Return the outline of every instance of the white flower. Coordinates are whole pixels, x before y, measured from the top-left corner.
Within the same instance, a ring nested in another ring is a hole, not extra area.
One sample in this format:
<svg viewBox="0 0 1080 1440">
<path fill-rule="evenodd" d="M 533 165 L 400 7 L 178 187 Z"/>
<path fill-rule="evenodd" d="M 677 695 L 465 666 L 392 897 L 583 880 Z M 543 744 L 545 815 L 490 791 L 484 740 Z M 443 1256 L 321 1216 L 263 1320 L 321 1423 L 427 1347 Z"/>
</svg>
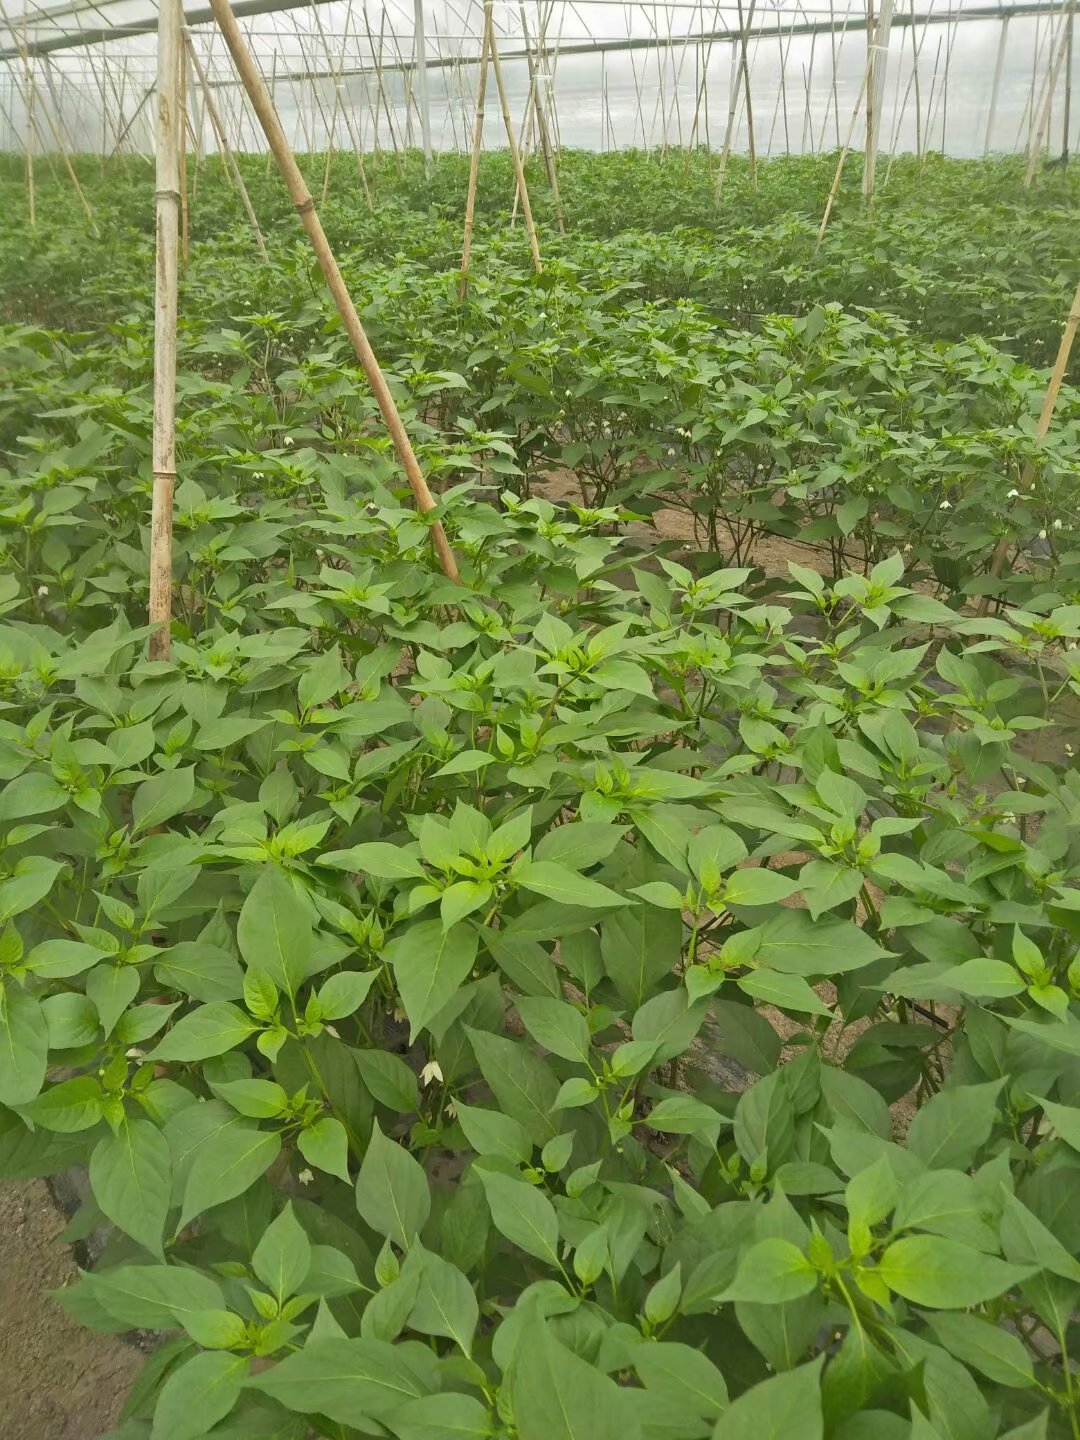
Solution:
<svg viewBox="0 0 1080 1440">
<path fill-rule="evenodd" d="M 314 1177 L 313 1172 L 309 1169 L 305 1169 L 300 1171 L 297 1177 L 301 1184 L 306 1186 L 312 1184 Z"/>
<path fill-rule="evenodd" d="M 441 1083 L 444 1077 L 440 1067 L 437 1061 L 431 1060 L 423 1068 L 420 1075 L 421 1084 L 426 1087 L 434 1081 Z"/>
<path fill-rule="evenodd" d="M 447 1102 L 445 1109 L 445 1113 L 451 1120 L 456 1119 L 457 1115 L 456 1105 L 454 1104 L 453 1099 Z"/>
<path fill-rule="evenodd" d="M 1053 522 L 1053 529 L 1060 530 L 1063 522 L 1059 519 L 1055 519 Z"/>
<path fill-rule="evenodd" d="M 37 598 L 44 598 L 48 596 L 49 592 L 48 586 L 44 585 L 40 585 L 37 589 Z"/>
<path fill-rule="evenodd" d="M 340 1039 L 340 1034 L 333 1025 L 327 1024 L 324 1028 L 326 1033 L 335 1039 Z"/>
<path fill-rule="evenodd" d="M 943 500 L 939 505 L 939 510 L 949 510 L 953 508 L 951 503 L 947 500 Z"/>
<path fill-rule="evenodd" d="M 1018 788 L 1023 788 L 1027 782 L 1026 777 L 1022 776 L 1015 776 L 1015 782 Z"/>
<path fill-rule="evenodd" d="M 1020 494 L 1019 489 L 1014 488 L 1007 491 L 1007 498 L 1017 498 Z"/>
<path fill-rule="evenodd" d="M 1038 538 L 1041 540 L 1045 540 L 1047 537 L 1047 532 L 1045 528 L 1038 531 Z"/>
<path fill-rule="evenodd" d="M 294 438 L 288 435 L 284 437 L 284 443 L 286 447 L 290 447 L 294 445 Z"/>
<path fill-rule="evenodd" d="M 572 393 L 571 389 L 567 388 L 564 393 L 567 398 L 571 397 Z"/>
<path fill-rule="evenodd" d="M 144 1053 L 142 1050 L 136 1047 L 131 1047 L 125 1051 L 125 1057 L 131 1059 L 137 1060 L 142 1058 Z"/>
<path fill-rule="evenodd" d="M 1067 742 L 1064 747 L 1066 756 L 1070 758 L 1074 757 L 1074 747 Z"/>
</svg>

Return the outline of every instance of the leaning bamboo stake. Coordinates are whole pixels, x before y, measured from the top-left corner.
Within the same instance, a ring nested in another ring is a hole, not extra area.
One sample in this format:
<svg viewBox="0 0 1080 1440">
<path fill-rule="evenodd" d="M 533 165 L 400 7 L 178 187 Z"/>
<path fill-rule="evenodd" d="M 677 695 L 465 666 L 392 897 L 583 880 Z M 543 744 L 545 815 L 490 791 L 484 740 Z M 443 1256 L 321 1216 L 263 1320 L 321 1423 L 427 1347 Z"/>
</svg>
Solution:
<svg viewBox="0 0 1080 1440">
<path fill-rule="evenodd" d="M 437 508 L 413 449 L 392 394 L 360 320 L 318 216 L 313 199 L 270 100 L 266 85 L 255 65 L 228 0 L 211 0 L 211 7 L 260 124 L 267 139 L 292 200 L 307 233 L 320 268 L 343 323 L 374 394 L 420 513 L 429 514 Z M 431 521 L 432 542 L 444 573 L 455 582 L 459 579 L 458 570 L 441 522 Z"/>
<path fill-rule="evenodd" d="M 238 191 L 262 261 L 267 264 L 269 259 L 264 240 L 249 194 L 231 147 L 226 137 L 224 127 L 204 71 L 189 34 L 185 32 L 187 51 L 201 88 L 206 111 L 219 145 L 224 163 Z"/>
<path fill-rule="evenodd" d="M 487 0 L 485 8 L 486 24 L 491 65 L 495 80 L 506 134 L 517 185 L 521 196 L 521 207 L 528 236 L 534 271 L 538 274 L 542 273 L 543 267 L 525 173 L 513 128 L 505 86 L 501 70 L 493 24 L 491 0 Z"/>
<path fill-rule="evenodd" d="M 819 248 L 823 240 L 841 180 L 844 167 L 851 144 L 857 120 L 866 90 L 869 77 L 869 66 L 864 72 L 863 78 L 853 110 L 849 128 L 839 158 L 817 237 L 816 248 Z"/>
<path fill-rule="evenodd" d="M 178 101 L 183 17 L 182 0 L 159 0 L 156 114 L 156 263 L 152 455 L 153 481 L 150 550 L 149 623 L 155 628 L 149 639 L 148 651 L 150 660 L 168 660 L 171 647 L 173 496 L 175 481 L 175 420 L 179 187 L 179 146 L 181 138 L 181 114 Z"/>
<path fill-rule="evenodd" d="M 562 207 L 555 159 L 542 96 L 538 87 L 538 69 L 527 25 L 525 6 L 521 2 L 519 9 L 533 101 L 533 109 L 543 155 L 557 227 L 561 234 L 565 231 L 565 220 Z"/>
<path fill-rule="evenodd" d="M 1061 65 L 1066 52 L 1068 37 L 1068 12 L 1062 18 L 1059 40 L 1055 50 L 1051 50 L 1045 96 L 1040 106 L 1038 118 L 1031 141 L 1024 179 L 1024 188 L 1030 188 L 1041 156 L 1044 140 L 1049 131 L 1051 105 Z"/>
<path fill-rule="evenodd" d="M 478 178 L 479 163 L 483 137 L 488 61 L 488 33 L 485 19 L 480 57 L 477 95 L 464 222 L 463 245 L 458 284 L 459 299 L 464 300 L 467 290 Z"/>
<path fill-rule="evenodd" d="M 34 94 L 25 19 L 24 18 L 21 42 L 0 0 L 0 17 L 16 39 L 24 63 L 24 111 L 26 118 L 26 135 L 25 150 L 29 224 L 31 229 L 36 229 L 36 193 L 33 157 L 35 121 L 34 112 Z"/>
<path fill-rule="evenodd" d="M 1064 328 L 1036 427 L 1035 440 L 1037 445 L 1041 445 L 1049 430 L 1080 322 L 1080 284 L 1078 284 Z M 1004 536 L 995 549 L 989 569 L 990 576 L 995 579 L 999 578 L 1007 560 L 1011 541 Z M 1034 482 L 1036 461 L 1029 458 L 1022 473 L 1019 488 L 1022 493 L 1030 490 Z M 984 616 L 989 608 L 990 596 L 986 594 L 980 602 L 977 613 Z"/>
</svg>

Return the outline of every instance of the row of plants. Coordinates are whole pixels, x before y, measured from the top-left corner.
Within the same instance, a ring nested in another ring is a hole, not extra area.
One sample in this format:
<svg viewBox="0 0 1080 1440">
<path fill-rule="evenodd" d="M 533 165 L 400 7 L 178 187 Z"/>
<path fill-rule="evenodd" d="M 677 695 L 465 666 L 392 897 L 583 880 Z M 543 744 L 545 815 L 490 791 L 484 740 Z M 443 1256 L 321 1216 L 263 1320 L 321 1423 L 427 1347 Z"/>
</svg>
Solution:
<svg viewBox="0 0 1080 1440">
<path fill-rule="evenodd" d="M 531 190 L 545 257 L 562 257 L 605 284 L 610 263 L 647 298 L 694 298 L 723 323 L 745 324 L 764 313 L 800 313 L 826 301 L 884 309 L 935 340 L 980 334 L 1034 365 L 1050 364 L 1077 275 L 1073 227 L 1078 200 L 1075 168 L 1042 173 L 1032 189 L 1023 188 L 1023 159 L 1008 156 L 979 162 L 898 156 L 868 215 L 860 197 L 860 157 L 850 155 L 830 225 L 820 248 L 816 236 L 837 160 L 835 154 L 780 158 L 759 166 L 760 188 L 753 189 L 744 160 L 732 157 L 718 204 L 715 159 L 704 151 L 646 155 L 637 151 L 602 154 L 568 151 L 560 155 L 560 189 L 568 223 L 565 237 L 554 228 L 542 164 L 530 161 Z M 38 231 L 30 238 L 20 162 L 9 155 L 0 159 L 9 202 L 0 221 L 4 242 L 0 273 L 6 316 L 71 327 L 74 314 L 98 321 L 123 316 L 151 278 L 152 190 L 143 161 L 76 159 L 82 185 L 95 210 L 98 234 L 87 231 L 62 172 L 38 182 Z M 464 156 L 440 154 L 429 179 L 417 154 L 369 162 L 376 203 L 372 212 L 363 200 L 352 153 L 334 155 L 323 218 L 336 248 L 370 258 L 404 257 L 440 270 L 454 268 L 459 257 L 468 163 Z M 191 156 L 191 233 L 196 241 L 252 258 L 241 203 L 215 159 L 197 165 Z M 507 237 L 514 184 L 508 157 L 498 152 L 482 156 L 477 204 L 478 270 L 488 244 L 528 266 L 528 252 L 521 224 Z M 278 179 L 260 156 L 240 156 L 247 184 L 272 250 L 295 239 L 295 219 Z M 323 194 L 324 156 L 300 157 L 315 196 Z"/>
<path fill-rule="evenodd" d="M 673 509 L 687 512 L 692 545 L 714 564 L 753 564 L 761 538 L 776 535 L 818 546 L 828 573 L 875 564 L 900 547 L 913 577 L 960 599 L 989 594 L 1026 602 L 1049 586 L 1074 594 L 1078 578 L 1076 478 L 1080 457 L 1080 399 L 1072 387 L 1062 389 L 1051 436 L 1039 444 L 1035 431 L 1047 377 L 978 336 L 956 343 L 925 340 L 886 313 L 817 305 L 803 315 L 761 317 L 752 329 L 722 328 L 699 302 L 641 298 L 634 264 L 614 247 L 594 241 L 593 270 L 554 258 L 540 279 L 495 245 L 481 255 L 466 298 L 459 298 L 455 271 L 404 258 L 380 264 L 348 251 L 342 263 L 383 361 L 391 368 L 427 467 L 441 485 L 465 473 L 526 496 L 556 471 L 575 477 L 584 507 L 611 525 Z M 318 290 L 310 255 L 296 240 L 270 267 L 256 264 L 247 246 L 196 252 L 187 275 L 181 342 L 181 451 L 186 485 L 211 493 L 224 458 L 275 496 L 314 483 L 322 450 L 375 453 L 378 467 L 393 466 L 345 336 Z M 34 326 L 9 327 L 3 347 L 9 394 L 3 433 L 12 445 L 19 498 L 8 514 L 25 532 L 12 560 L 29 578 L 43 563 L 36 549 L 63 506 L 88 513 L 103 466 L 123 470 L 136 504 L 124 523 L 137 525 L 145 500 L 151 358 L 145 321 L 134 315 L 72 341 Z M 107 511 L 84 515 L 101 533 L 101 547 L 83 562 L 83 578 L 107 605 L 117 586 L 114 494 Z M 19 440 L 36 414 L 52 420 L 44 439 Z"/>
</svg>

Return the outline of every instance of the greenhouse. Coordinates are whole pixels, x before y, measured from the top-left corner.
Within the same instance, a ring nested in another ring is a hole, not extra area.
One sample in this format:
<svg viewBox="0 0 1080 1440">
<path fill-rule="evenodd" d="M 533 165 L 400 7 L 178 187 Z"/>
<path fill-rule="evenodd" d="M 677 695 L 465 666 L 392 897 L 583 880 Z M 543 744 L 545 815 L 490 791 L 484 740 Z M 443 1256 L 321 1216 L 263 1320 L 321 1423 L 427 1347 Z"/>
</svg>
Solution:
<svg viewBox="0 0 1080 1440">
<path fill-rule="evenodd" d="M 1080 1440 L 1080 109 L 1073 0 L 0 0 L 0 1400 L 4 1440 Z"/>
</svg>

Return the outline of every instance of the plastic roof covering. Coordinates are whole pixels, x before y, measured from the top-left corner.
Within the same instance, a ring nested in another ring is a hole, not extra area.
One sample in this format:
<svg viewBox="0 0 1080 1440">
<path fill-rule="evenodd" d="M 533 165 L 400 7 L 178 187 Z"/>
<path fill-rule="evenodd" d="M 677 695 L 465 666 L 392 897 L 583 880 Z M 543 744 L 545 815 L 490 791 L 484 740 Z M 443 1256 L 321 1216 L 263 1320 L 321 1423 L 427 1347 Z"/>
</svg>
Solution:
<svg viewBox="0 0 1080 1440">
<path fill-rule="evenodd" d="M 544 38 L 545 71 L 563 143 L 590 146 L 719 141 L 726 120 L 740 0 L 494 0 L 494 21 L 513 111 L 520 121 L 529 89 L 523 19 L 533 48 Z M 882 128 L 884 147 L 914 148 L 923 129 L 937 149 L 982 154 L 996 59 L 1004 62 L 992 147 L 1024 148 L 1033 105 L 1064 34 L 1066 6 L 1059 0 L 996 4 L 981 0 L 895 0 Z M 299 148 L 347 144 L 337 107 L 351 109 L 362 141 L 368 124 L 372 143 L 418 142 L 416 0 L 234 0 L 232 4 Z M 131 148 L 150 149 L 148 92 L 155 75 L 156 0 L 0 0 L 0 148 L 21 148 L 20 119 L 25 130 L 23 46 L 30 55 L 37 92 L 47 92 L 66 132 L 92 147 L 110 148 L 109 135 Z M 750 44 L 752 91 L 759 151 L 801 150 L 842 143 L 866 64 L 866 10 L 857 0 L 741 0 Z M 483 15 L 482 0 L 422 0 L 433 140 L 437 149 L 462 147 L 471 121 Z M 262 149 L 206 0 L 184 0 L 185 19 L 235 146 Z M 489 105 L 487 144 L 503 143 L 499 117 Z M 916 56 L 922 111 L 917 122 L 912 94 Z M 741 114 L 734 145 L 746 146 L 746 119 Z M 1066 65 L 1059 66 L 1056 88 L 1064 92 Z M 40 122 L 36 139 L 48 149 Z M 1008 15 L 1009 41 L 1000 39 Z"/>
</svg>

